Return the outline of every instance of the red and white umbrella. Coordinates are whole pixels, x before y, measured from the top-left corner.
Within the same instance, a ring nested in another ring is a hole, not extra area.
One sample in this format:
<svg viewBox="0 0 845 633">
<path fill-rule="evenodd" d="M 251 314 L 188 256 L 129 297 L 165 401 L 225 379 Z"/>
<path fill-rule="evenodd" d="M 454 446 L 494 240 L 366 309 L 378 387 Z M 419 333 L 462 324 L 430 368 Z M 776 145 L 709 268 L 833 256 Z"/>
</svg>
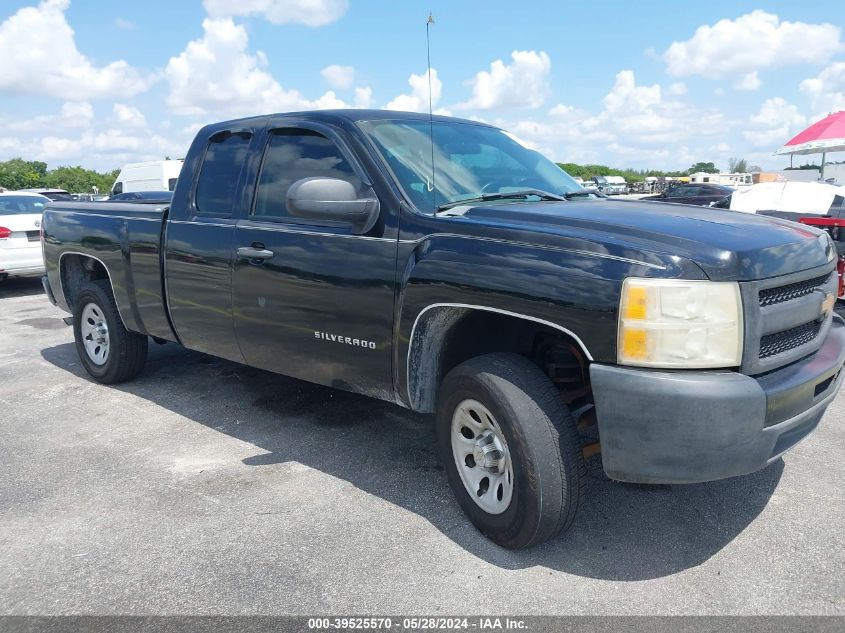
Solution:
<svg viewBox="0 0 845 633">
<path fill-rule="evenodd" d="M 845 151 L 845 111 L 839 111 L 824 118 L 808 127 L 788 141 L 785 145 L 776 151 L 775 155 L 793 155 L 822 154 L 822 180 L 823 176 L 825 157 L 826 152 L 834 152 Z"/>
</svg>

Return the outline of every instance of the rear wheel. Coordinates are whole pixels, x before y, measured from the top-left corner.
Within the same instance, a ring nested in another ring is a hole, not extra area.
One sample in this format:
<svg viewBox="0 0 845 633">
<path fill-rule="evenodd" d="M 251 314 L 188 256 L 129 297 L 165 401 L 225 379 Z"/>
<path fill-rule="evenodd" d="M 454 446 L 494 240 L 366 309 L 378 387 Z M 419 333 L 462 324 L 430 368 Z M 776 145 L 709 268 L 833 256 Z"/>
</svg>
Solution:
<svg viewBox="0 0 845 633">
<path fill-rule="evenodd" d="M 491 354 L 469 360 L 449 372 L 442 384 L 438 402 L 437 427 L 440 451 L 450 484 L 461 507 L 476 527 L 493 541 L 506 548 L 517 549 L 542 543 L 568 528 L 574 519 L 586 481 L 586 471 L 576 424 L 551 380 L 536 366 L 525 358 L 511 354 Z"/>
<path fill-rule="evenodd" d="M 90 282 L 82 288 L 75 300 L 74 319 L 74 336 L 78 355 L 87 372 L 97 381 L 106 384 L 119 383 L 133 378 L 140 373 L 146 361 L 148 344 L 147 337 L 127 330 L 123 325 L 110 287 L 105 282 Z"/>
</svg>

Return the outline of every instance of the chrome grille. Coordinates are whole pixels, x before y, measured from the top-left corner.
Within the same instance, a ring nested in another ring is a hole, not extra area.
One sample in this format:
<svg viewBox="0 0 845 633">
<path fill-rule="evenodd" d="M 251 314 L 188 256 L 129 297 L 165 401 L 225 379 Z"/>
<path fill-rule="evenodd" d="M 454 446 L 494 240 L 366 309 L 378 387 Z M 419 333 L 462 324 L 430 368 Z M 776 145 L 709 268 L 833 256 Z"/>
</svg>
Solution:
<svg viewBox="0 0 845 633">
<path fill-rule="evenodd" d="M 777 369 L 817 351 L 827 335 L 832 319 L 832 314 L 822 312 L 823 305 L 830 292 L 834 294 L 837 278 L 833 272 L 834 262 L 823 267 L 770 279 L 740 283 L 745 323 L 743 360 L 740 370 L 748 375 L 757 375 Z"/>
<path fill-rule="evenodd" d="M 827 281 L 830 274 L 826 274 L 818 277 L 773 288 L 764 289 L 759 291 L 759 301 L 761 308 L 805 296 L 813 292 Z"/>
<path fill-rule="evenodd" d="M 818 335 L 821 328 L 821 322 L 814 321 L 783 331 L 763 336 L 760 341 L 759 359 L 764 359 L 799 347 L 814 340 Z"/>
</svg>

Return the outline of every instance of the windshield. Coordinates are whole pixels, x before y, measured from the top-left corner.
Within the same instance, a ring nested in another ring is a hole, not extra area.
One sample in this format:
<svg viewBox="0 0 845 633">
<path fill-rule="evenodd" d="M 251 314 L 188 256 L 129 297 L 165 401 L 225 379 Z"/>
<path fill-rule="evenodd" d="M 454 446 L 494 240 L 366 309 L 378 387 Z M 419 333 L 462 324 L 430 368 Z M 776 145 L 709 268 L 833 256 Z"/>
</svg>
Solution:
<svg viewBox="0 0 845 633">
<path fill-rule="evenodd" d="M 467 123 L 418 120 L 401 121 L 379 120 L 359 124 L 374 142 L 406 194 L 421 211 L 433 211 L 442 205 L 481 196 L 533 189 L 563 196 L 568 193 L 587 193 L 579 184 L 555 164 L 537 152 L 526 147 L 506 132 L 495 128 Z M 432 170 L 432 150 L 434 159 L 434 170 Z"/>
<path fill-rule="evenodd" d="M 40 196 L 13 196 L 0 196 L 0 215 L 11 215 L 38 214 L 42 213 L 45 205 L 50 201 L 44 197 Z"/>
</svg>

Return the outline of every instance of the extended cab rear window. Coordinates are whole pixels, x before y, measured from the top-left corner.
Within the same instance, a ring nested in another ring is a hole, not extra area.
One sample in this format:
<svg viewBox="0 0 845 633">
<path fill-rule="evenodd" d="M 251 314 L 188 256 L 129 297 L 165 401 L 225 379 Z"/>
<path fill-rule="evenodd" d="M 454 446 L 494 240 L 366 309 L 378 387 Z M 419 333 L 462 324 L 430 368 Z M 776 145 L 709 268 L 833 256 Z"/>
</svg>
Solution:
<svg viewBox="0 0 845 633">
<path fill-rule="evenodd" d="M 195 203 L 196 211 L 201 215 L 228 216 L 232 214 L 235 196 L 240 172 L 247 157 L 247 153 L 251 138 L 251 134 L 247 132 L 230 133 L 225 132 L 212 137 L 207 148 L 196 186 Z"/>
</svg>

